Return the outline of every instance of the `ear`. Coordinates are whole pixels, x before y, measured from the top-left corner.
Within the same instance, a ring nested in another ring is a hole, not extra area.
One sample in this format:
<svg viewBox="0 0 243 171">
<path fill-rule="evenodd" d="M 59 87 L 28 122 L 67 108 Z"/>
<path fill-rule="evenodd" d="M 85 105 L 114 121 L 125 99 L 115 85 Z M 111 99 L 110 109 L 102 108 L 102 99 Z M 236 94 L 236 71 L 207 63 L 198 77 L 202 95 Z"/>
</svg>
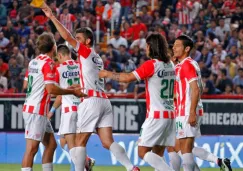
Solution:
<svg viewBox="0 0 243 171">
<path fill-rule="evenodd" d="M 85 45 L 89 45 L 91 41 L 92 40 L 88 38 L 88 40 L 87 38 L 85 43 L 87 44 Z"/>
<path fill-rule="evenodd" d="M 188 45 L 185 49 L 185 52 L 188 53 L 189 53 L 190 49 L 190 47 Z"/>
</svg>

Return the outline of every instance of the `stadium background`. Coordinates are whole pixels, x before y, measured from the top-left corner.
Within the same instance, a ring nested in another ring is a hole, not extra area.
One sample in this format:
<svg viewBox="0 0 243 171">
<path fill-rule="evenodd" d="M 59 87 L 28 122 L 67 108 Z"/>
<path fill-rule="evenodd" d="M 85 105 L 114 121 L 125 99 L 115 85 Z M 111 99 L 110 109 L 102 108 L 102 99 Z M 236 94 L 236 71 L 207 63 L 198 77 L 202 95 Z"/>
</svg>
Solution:
<svg viewBox="0 0 243 171">
<path fill-rule="evenodd" d="M 243 122 L 242 104 L 243 92 L 243 13 L 243 2 L 234 0 L 193 0 L 189 1 L 178 0 L 163 1 L 149 0 L 122 0 L 115 2 L 113 11 L 104 12 L 104 8 L 110 9 L 107 1 L 113 4 L 113 0 L 102 1 L 94 0 L 58 0 L 48 2 L 56 15 L 71 32 L 80 27 L 88 26 L 92 28 L 96 37 L 95 51 L 102 57 L 106 69 L 111 70 L 129 72 L 133 70 L 148 59 L 144 53 L 145 39 L 146 35 L 154 31 L 158 32 L 166 37 L 171 47 L 175 38 L 183 33 L 192 37 L 195 43 L 195 49 L 191 55 L 200 65 L 205 86 L 204 99 L 205 115 L 202 128 L 203 137 L 197 140 L 195 145 L 201 146 L 221 157 L 230 157 L 234 168 L 243 168 L 243 138 L 242 134 Z M 23 78 L 29 62 L 38 52 L 35 47 L 35 40 L 43 31 L 52 32 L 55 36 L 57 44 L 65 43 L 50 22 L 39 9 L 34 9 L 28 5 L 28 1 L 22 0 L 1 0 L 0 9 L 0 128 L 0 163 L 8 163 L 8 165 L 0 165 L 0 170 L 9 171 L 19 170 L 25 146 L 23 131 L 22 108 L 24 98 L 22 86 Z M 106 84 L 106 91 L 111 99 L 114 113 L 114 132 L 119 133 L 115 137 L 117 141 L 125 147 L 134 164 L 144 166 L 143 160 L 138 159 L 136 142 L 140 127 L 145 117 L 144 82 L 134 83 L 127 85 L 108 80 Z M 89 142 L 88 151 L 96 160 L 98 165 L 107 165 L 112 166 L 118 164 L 108 152 L 103 150 L 95 134 Z M 59 146 L 55 155 L 54 164 L 68 164 L 69 159 Z M 59 127 L 60 111 L 58 111 L 52 122 L 55 129 Z M 215 167 L 215 165 L 197 159 L 199 166 L 205 168 Z M 35 159 L 36 164 L 41 162 L 42 145 Z M 61 165 L 57 170 L 65 170 L 68 166 Z M 95 170 L 109 170 L 109 168 L 96 167 Z M 111 170 L 118 170 L 118 167 L 110 167 Z"/>
</svg>

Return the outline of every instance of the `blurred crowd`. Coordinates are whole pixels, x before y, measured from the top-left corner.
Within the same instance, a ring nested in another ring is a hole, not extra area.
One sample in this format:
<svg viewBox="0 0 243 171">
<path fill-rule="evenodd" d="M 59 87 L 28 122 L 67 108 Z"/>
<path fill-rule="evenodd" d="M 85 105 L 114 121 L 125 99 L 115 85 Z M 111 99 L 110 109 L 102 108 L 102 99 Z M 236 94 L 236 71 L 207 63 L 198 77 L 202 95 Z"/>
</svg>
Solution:
<svg viewBox="0 0 243 171">
<path fill-rule="evenodd" d="M 230 95 L 232 94 L 243 95 L 243 1 L 233 0 L 156 0 L 111 0 L 47 0 L 48 4 L 53 11 L 53 13 L 70 32 L 74 33 L 76 28 L 88 26 L 93 29 L 95 35 L 99 36 L 100 43 L 96 43 L 94 47 L 96 51 L 103 59 L 105 68 L 112 71 L 116 71 L 131 72 L 145 62 L 148 58 L 145 53 L 146 45 L 146 35 L 150 32 L 158 32 L 165 36 L 169 44 L 171 58 L 173 55 L 172 48 L 175 38 L 181 34 L 185 34 L 191 36 L 195 43 L 195 47 L 191 53 L 191 57 L 199 63 L 204 83 L 204 94 L 221 94 Z M 57 44 L 61 44 L 65 42 L 55 28 L 51 21 L 48 20 L 40 9 L 32 8 L 27 0 L 0 0 L 0 92 L 4 93 L 25 92 L 22 88 L 23 79 L 30 60 L 38 55 L 38 51 L 35 47 L 35 42 L 38 36 L 45 31 L 53 33 Z M 135 97 L 144 91 L 145 86 L 144 82 L 136 82 L 129 84 L 121 84 L 111 80 L 107 80 L 106 85 L 106 92 L 111 93 L 134 93 Z M 100 26 L 100 31 L 96 30 L 96 23 L 98 19 Z"/>
</svg>

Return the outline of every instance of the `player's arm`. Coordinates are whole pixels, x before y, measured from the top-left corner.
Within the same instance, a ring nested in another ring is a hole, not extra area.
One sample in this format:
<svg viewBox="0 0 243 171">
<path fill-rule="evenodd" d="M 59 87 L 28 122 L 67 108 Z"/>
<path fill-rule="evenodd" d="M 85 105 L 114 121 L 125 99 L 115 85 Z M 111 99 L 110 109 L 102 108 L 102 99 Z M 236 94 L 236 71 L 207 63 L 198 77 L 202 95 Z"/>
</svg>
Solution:
<svg viewBox="0 0 243 171">
<path fill-rule="evenodd" d="M 130 73 L 120 73 L 112 72 L 104 70 L 100 71 L 99 76 L 101 78 L 109 78 L 117 81 L 120 82 L 128 83 L 136 80 L 140 81 L 141 80 L 150 77 L 154 72 L 154 67 L 153 60 L 150 60 L 144 63 L 144 64 L 134 71 Z"/>
<path fill-rule="evenodd" d="M 22 89 L 22 93 L 24 93 L 25 89 L 26 90 L 28 86 L 28 71 L 27 69 L 25 75 Z"/>
<path fill-rule="evenodd" d="M 67 41 L 71 46 L 75 48 L 77 46 L 77 42 L 73 37 L 71 33 L 61 24 L 53 14 L 50 8 L 46 5 L 44 5 L 46 6 L 42 9 L 45 14 L 53 23 L 63 39 Z"/>
<path fill-rule="evenodd" d="M 198 80 L 193 80 L 195 81 L 190 82 L 190 86 L 191 92 L 194 92 L 192 93 L 191 94 L 191 104 L 190 111 L 190 115 L 193 114 L 191 115 L 196 115 L 196 111 L 200 95 L 200 92 L 199 87 L 197 81 Z"/>
<path fill-rule="evenodd" d="M 51 109 L 47 115 L 48 118 L 50 119 L 53 115 L 58 107 L 61 105 L 61 101 L 62 97 L 61 95 L 58 95 L 55 100 L 54 104 L 53 104 Z"/>
</svg>

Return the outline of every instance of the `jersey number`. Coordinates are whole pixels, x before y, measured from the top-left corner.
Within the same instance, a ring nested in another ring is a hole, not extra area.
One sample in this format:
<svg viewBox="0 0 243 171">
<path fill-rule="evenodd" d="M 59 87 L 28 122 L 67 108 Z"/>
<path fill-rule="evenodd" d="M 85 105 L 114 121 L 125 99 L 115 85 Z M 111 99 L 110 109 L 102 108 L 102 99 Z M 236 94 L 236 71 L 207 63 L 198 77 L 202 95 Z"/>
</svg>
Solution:
<svg viewBox="0 0 243 171">
<path fill-rule="evenodd" d="M 174 81 L 172 78 L 171 80 L 163 79 L 161 83 L 162 87 L 161 92 L 161 97 L 162 99 L 166 99 L 170 98 L 171 99 L 173 98 L 174 86 Z"/>
<path fill-rule="evenodd" d="M 68 79 L 67 81 L 69 86 L 73 85 L 74 84 L 79 84 L 80 83 L 80 79 L 79 78 L 76 78 L 72 79 Z"/>
<path fill-rule="evenodd" d="M 28 78 L 27 92 L 27 96 L 29 96 L 32 90 L 33 76 L 29 75 Z"/>
</svg>

